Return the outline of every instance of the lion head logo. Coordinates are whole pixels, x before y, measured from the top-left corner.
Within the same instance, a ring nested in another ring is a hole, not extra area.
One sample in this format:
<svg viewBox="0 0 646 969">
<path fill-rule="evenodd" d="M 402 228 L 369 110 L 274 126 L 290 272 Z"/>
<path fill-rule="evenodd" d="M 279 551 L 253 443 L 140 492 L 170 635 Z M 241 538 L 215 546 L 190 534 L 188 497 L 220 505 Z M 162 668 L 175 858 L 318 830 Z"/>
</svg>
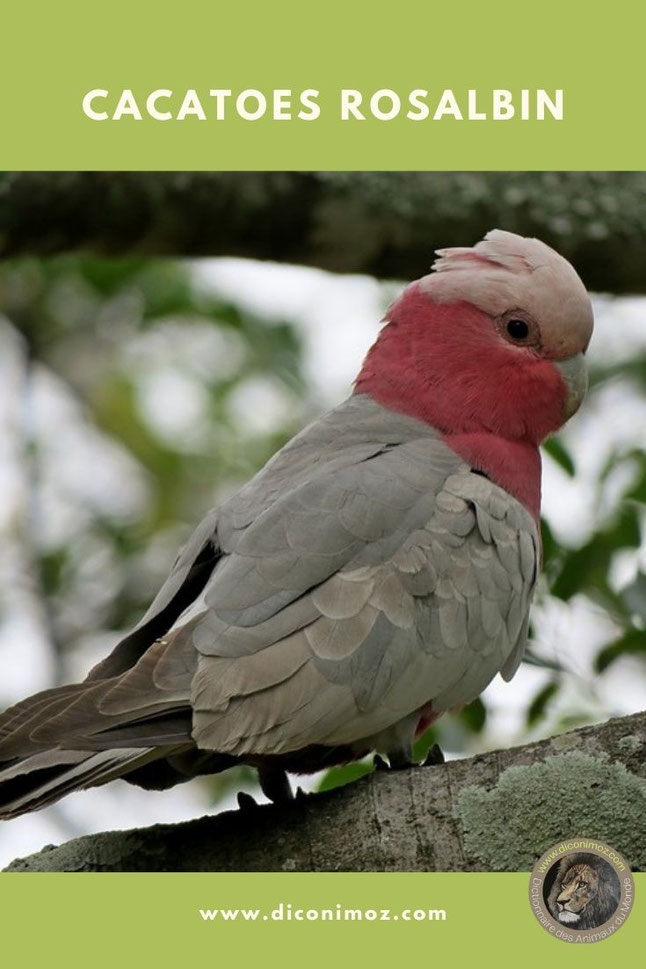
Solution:
<svg viewBox="0 0 646 969">
<path fill-rule="evenodd" d="M 547 898 L 547 905 L 554 918 L 574 929 L 586 929 L 598 927 L 610 919 L 618 907 L 621 895 L 621 890 L 618 877 L 611 865 L 599 856 L 589 853 L 570 853 L 558 863 L 556 874 Z"/>
</svg>

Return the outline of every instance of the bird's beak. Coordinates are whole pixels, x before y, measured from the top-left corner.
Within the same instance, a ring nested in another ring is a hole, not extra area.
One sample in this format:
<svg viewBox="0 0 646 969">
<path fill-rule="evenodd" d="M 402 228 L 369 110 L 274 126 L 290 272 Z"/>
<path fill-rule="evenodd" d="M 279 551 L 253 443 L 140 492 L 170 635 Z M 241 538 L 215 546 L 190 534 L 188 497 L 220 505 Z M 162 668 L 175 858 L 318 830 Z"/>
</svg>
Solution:
<svg viewBox="0 0 646 969">
<path fill-rule="evenodd" d="M 587 390 L 588 382 L 588 375 L 584 357 L 582 353 L 577 353 L 565 359 L 554 362 L 568 389 L 568 395 L 566 401 L 566 419 L 570 418 L 579 408 Z"/>
</svg>

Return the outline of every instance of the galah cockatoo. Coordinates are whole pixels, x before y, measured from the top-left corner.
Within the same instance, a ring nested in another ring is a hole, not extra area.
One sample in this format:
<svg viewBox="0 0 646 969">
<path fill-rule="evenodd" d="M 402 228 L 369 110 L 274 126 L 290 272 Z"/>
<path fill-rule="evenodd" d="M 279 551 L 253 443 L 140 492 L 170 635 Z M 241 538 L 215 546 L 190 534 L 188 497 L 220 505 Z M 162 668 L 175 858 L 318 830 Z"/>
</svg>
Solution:
<svg viewBox="0 0 646 969">
<path fill-rule="evenodd" d="M 18 703 L 0 717 L 0 817 L 9 818 L 43 806 L 71 791 L 122 778 L 149 789 L 164 789 L 198 774 L 218 772 L 241 762 L 257 767 L 263 791 L 274 801 L 290 794 L 286 772 L 307 773 L 381 751 L 395 768 L 410 764 L 413 739 L 430 721 L 475 699 L 498 673 L 511 680 L 525 650 L 530 603 L 539 567 L 540 444 L 578 409 L 586 388 L 584 356 L 593 328 L 592 302 L 570 263 L 542 242 L 495 229 L 473 248 L 440 249 L 432 273 L 410 284 L 393 304 L 356 380 L 354 394 L 284 446 L 252 480 L 199 524 L 142 621 L 81 683 L 47 690 Z"/>
</svg>

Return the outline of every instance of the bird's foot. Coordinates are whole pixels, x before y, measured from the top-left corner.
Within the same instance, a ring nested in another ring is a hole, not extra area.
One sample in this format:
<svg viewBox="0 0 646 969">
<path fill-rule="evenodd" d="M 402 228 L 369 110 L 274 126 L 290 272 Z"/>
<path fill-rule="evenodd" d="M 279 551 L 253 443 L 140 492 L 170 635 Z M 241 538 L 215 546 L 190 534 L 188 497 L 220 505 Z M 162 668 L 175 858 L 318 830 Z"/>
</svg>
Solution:
<svg viewBox="0 0 646 969">
<path fill-rule="evenodd" d="M 253 811 L 259 808 L 259 805 L 251 795 L 245 792 L 238 792 L 237 799 L 239 809 L 244 812 Z"/>
<path fill-rule="evenodd" d="M 388 754 L 388 763 L 380 754 L 375 754 L 372 762 L 376 771 L 403 770 L 423 766 L 433 766 L 443 764 L 445 761 L 444 755 L 438 744 L 434 744 L 429 750 L 423 761 L 419 762 L 415 762 L 412 758 L 410 751 L 395 751 Z"/>
<path fill-rule="evenodd" d="M 390 771 L 390 765 L 379 754 L 375 754 L 373 760 L 373 766 L 376 771 Z"/>
<path fill-rule="evenodd" d="M 379 754 L 375 754 L 373 761 L 375 769 L 381 771 L 409 769 L 417 765 L 411 760 L 411 751 L 395 751 L 387 754 L 388 761 L 384 760 Z"/>
<path fill-rule="evenodd" d="M 258 770 L 258 778 L 261 789 L 267 798 L 274 803 L 282 803 L 292 800 L 294 797 L 288 777 L 285 771 L 279 768 L 271 767 L 272 768 L 260 767 Z"/>
<path fill-rule="evenodd" d="M 433 766 L 440 765 L 445 763 L 445 758 L 443 752 L 440 747 L 436 742 L 429 750 L 426 756 L 419 766 Z"/>
</svg>

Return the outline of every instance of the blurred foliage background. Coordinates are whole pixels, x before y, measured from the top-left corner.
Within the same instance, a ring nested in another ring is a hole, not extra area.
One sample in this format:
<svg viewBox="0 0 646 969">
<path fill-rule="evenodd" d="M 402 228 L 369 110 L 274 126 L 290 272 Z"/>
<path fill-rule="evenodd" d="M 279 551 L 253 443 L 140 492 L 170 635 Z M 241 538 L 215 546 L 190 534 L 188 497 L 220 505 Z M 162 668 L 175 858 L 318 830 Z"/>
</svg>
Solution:
<svg viewBox="0 0 646 969">
<path fill-rule="evenodd" d="M 311 379 L 311 341 L 297 315 L 255 312 L 248 301 L 209 280 L 209 260 L 122 259 L 67 255 L 42 259 L 16 258 L 0 266 L 0 526 L 3 544 L 0 553 L 0 707 L 42 687 L 81 677 L 143 613 L 198 518 L 248 478 L 305 423 L 342 398 L 334 385 L 329 399 Z M 646 339 L 631 339 L 646 323 L 646 302 L 604 298 L 597 305 L 608 338 L 591 357 L 591 390 L 585 414 L 546 445 L 546 501 L 543 525 L 545 574 L 535 607 L 532 648 L 515 685 L 493 688 L 459 715 L 445 718 L 420 740 L 418 754 L 436 740 L 450 756 L 515 743 L 635 709 L 646 685 L 646 577 L 643 536 L 646 501 Z M 223 804 L 234 789 L 254 789 L 253 772 L 240 770 L 197 782 L 201 806 Z M 314 782 L 324 789 L 346 781 L 372 766 L 363 764 L 330 772 Z M 395 285 L 363 279 L 383 312 Z M 290 285 L 289 267 L 272 267 L 275 289 Z M 627 343 L 616 353 L 616 333 L 630 317 Z M 580 503 L 588 510 L 573 532 L 566 525 Z M 317 276 L 317 292 L 325 293 L 323 271 L 300 270 Z M 334 346 L 332 313 L 326 339 Z M 244 279 L 253 278 L 253 266 L 246 265 Z M 610 443 L 594 451 L 600 437 Z"/>
</svg>

